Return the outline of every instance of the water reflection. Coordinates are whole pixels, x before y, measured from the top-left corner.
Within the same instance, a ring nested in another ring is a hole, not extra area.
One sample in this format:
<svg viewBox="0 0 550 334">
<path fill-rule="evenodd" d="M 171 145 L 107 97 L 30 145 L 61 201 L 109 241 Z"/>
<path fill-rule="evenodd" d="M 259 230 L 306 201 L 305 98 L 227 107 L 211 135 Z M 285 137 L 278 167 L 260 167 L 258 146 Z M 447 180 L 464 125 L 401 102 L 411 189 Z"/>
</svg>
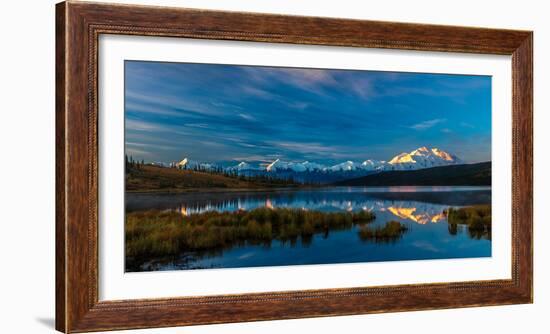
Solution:
<svg viewBox="0 0 550 334">
<path fill-rule="evenodd" d="M 206 192 L 196 193 L 166 194 L 146 194 L 130 193 L 126 194 L 126 208 L 127 212 L 154 209 L 184 209 L 189 214 L 215 210 L 220 211 L 234 211 L 243 209 L 247 210 L 259 207 L 285 207 L 304 208 L 328 211 L 370 209 L 383 206 L 389 203 L 398 202 L 402 203 L 411 202 L 438 204 L 445 206 L 462 206 L 478 204 L 487 204 L 491 202 L 491 193 L 490 188 L 484 187 L 421 187 L 353 188 L 327 187 L 327 188 L 303 190 L 287 190 L 210 193 Z"/>
<path fill-rule="evenodd" d="M 382 244 L 361 240 L 358 228 L 322 233 L 290 240 L 285 242 L 275 241 L 262 245 L 245 244 L 204 256 L 189 252 L 177 258 L 144 264 L 140 270 L 165 270 L 221 267 L 225 268 L 301 264 L 342 263 L 377 261 L 453 258 L 462 258 L 491 256 L 490 233 L 469 230 L 467 226 L 448 223 L 446 213 L 449 208 L 491 203 L 491 190 L 485 187 L 440 187 L 434 188 L 415 187 L 370 188 L 330 188 L 288 191 L 171 194 L 126 194 L 126 212 L 153 210 L 166 210 L 175 211 L 186 217 L 211 211 L 228 212 L 243 210 L 248 211 L 258 208 L 298 208 L 326 212 L 358 212 L 364 210 L 373 211 L 376 215 L 376 220 L 370 224 L 373 228 L 380 227 L 393 220 L 406 225 L 408 231 L 394 242 Z"/>
<path fill-rule="evenodd" d="M 446 219 L 445 210 L 441 211 L 437 208 L 428 208 L 426 205 L 423 209 L 426 211 L 417 210 L 419 209 L 416 207 L 399 207 L 391 206 L 386 209 L 397 217 L 404 219 L 408 219 L 419 224 L 436 223 Z"/>
<path fill-rule="evenodd" d="M 277 208 L 300 208 L 304 210 L 335 211 L 342 211 L 353 212 L 361 210 L 368 211 L 388 212 L 392 214 L 397 218 L 411 221 L 419 224 L 438 223 L 446 219 L 446 210 L 449 206 L 416 202 L 394 201 L 370 201 L 358 203 L 353 203 L 349 201 L 342 203 L 332 201 L 331 203 L 323 202 L 316 205 L 311 204 L 299 206 L 298 203 L 278 204 L 274 204 L 268 197 L 263 204 L 259 202 L 255 203 L 225 203 L 192 206 L 182 205 L 174 210 L 185 216 L 213 211 L 223 212 L 226 211 L 250 210 L 261 207 L 272 209 Z"/>
</svg>

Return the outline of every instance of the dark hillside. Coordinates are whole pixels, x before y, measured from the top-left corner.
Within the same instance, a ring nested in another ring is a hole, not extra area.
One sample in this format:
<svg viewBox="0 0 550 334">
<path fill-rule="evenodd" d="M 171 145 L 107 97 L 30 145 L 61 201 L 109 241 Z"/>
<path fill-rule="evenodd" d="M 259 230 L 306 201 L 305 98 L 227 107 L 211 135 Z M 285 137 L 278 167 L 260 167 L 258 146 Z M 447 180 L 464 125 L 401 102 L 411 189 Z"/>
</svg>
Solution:
<svg viewBox="0 0 550 334">
<path fill-rule="evenodd" d="M 341 186 L 469 186 L 480 186 L 491 185 L 491 162 L 484 162 L 482 163 L 446 166 L 408 171 L 388 171 L 357 178 L 349 179 L 334 183 L 334 185 Z"/>
<path fill-rule="evenodd" d="M 254 189 L 278 187 L 291 187 L 298 185 L 288 180 L 267 179 L 263 177 L 230 176 L 217 173 L 201 171 L 185 170 L 147 165 L 142 165 L 139 167 L 131 167 L 126 169 L 126 191 L 133 192 L 175 192 L 191 190 L 224 189 Z"/>
</svg>

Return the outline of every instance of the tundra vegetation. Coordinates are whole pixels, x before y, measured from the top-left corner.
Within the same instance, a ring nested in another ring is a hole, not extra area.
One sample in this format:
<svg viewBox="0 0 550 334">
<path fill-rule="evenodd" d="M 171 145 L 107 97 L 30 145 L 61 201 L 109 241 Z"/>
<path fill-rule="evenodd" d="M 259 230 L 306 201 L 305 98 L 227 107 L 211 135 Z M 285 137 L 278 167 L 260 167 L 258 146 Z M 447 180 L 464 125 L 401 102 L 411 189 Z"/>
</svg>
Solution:
<svg viewBox="0 0 550 334">
<path fill-rule="evenodd" d="M 221 173 L 216 171 L 196 170 L 188 170 L 133 163 L 126 168 L 126 192 L 182 192 L 191 190 L 196 191 L 219 189 L 227 191 L 236 189 L 245 190 L 293 187 L 304 186 L 295 182 L 291 179 L 279 179 L 262 175 L 252 177 L 227 173 Z"/>
<path fill-rule="evenodd" d="M 362 240 L 366 241 L 383 242 L 391 242 L 401 238 L 404 233 L 408 230 L 407 226 L 397 221 L 388 221 L 385 225 L 376 227 L 364 226 L 360 228 L 359 232 L 359 236 Z"/>
<path fill-rule="evenodd" d="M 470 237 L 477 239 L 491 239 L 491 228 L 492 224 L 491 213 L 491 205 L 487 204 L 488 205 L 477 205 L 460 208 L 449 208 L 446 212 L 448 223 L 449 231 L 452 235 L 456 235 L 458 230 L 458 225 L 463 225 L 467 226 Z"/>
<path fill-rule="evenodd" d="M 249 211 L 220 212 L 214 211 L 184 216 L 177 212 L 154 210 L 131 213 L 127 213 L 125 225 L 125 248 L 127 261 L 142 260 L 147 257 L 170 256 L 175 256 L 185 251 L 213 251 L 230 248 L 238 245 L 253 244 L 268 244 L 275 239 L 284 242 L 295 242 L 299 237 L 306 245 L 314 234 L 321 233 L 328 235 L 329 231 L 335 230 L 348 229 L 356 225 L 365 225 L 375 220 L 375 214 L 370 211 L 348 212 L 326 212 L 284 208 L 259 208 Z"/>
</svg>

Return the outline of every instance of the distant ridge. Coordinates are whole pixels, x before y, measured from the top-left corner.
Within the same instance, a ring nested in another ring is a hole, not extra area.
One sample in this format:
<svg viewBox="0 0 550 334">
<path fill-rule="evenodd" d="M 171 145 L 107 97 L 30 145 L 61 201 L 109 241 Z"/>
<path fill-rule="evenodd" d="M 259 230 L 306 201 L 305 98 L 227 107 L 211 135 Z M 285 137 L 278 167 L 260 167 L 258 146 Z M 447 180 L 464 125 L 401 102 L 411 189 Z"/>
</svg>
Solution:
<svg viewBox="0 0 550 334">
<path fill-rule="evenodd" d="M 283 172 L 293 172 L 297 173 L 314 172 L 322 172 L 326 173 L 337 172 L 370 172 L 408 170 L 415 170 L 440 166 L 457 165 L 465 163 L 455 155 L 442 150 L 438 148 L 429 148 L 424 146 L 409 152 L 403 152 L 395 156 L 388 161 L 368 159 L 362 162 L 348 160 L 339 163 L 326 165 L 318 162 L 302 161 L 285 161 L 280 158 L 268 163 L 264 161 L 258 164 L 258 162 L 242 161 L 236 165 L 230 166 L 226 166 L 218 165 L 214 162 L 202 162 L 191 160 L 186 157 L 180 161 L 174 161 L 170 163 L 156 162 L 155 166 L 176 167 L 180 169 L 203 170 L 215 171 L 220 170 L 231 171 L 239 173 L 250 171 L 260 171 L 272 173 Z"/>
<path fill-rule="evenodd" d="M 334 183 L 334 185 L 341 186 L 440 186 L 462 186 L 473 185 L 471 186 L 491 185 L 491 162 L 482 162 L 484 163 L 453 165 L 428 168 L 416 170 L 398 171 L 384 171 L 379 173 L 341 181 Z"/>
<path fill-rule="evenodd" d="M 398 171 L 413 171 L 445 166 L 456 166 L 466 164 L 464 160 L 453 154 L 436 147 L 423 146 L 411 151 L 399 153 L 389 160 L 378 160 L 368 159 L 361 162 L 349 160 L 340 162 L 332 160 L 324 162 L 318 161 L 285 160 L 281 157 L 271 161 L 263 159 L 237 162 L 242 159 L 233 159 L 229 161 L 211 162 L 193 160 L 189 157 L 185 157 L 181 160 L 168 163 L 164 162 L 153 162 L 147 164 L 162 167 L 170 167 L 182 170 L 201 171 L 241 177 L 263 177 L 269 179 L 289 180 L 293 182 L 323 185 L 366 177 L 370 175 Z M 438 181 L 429 179 L 415 180 L 421 184 L 443 183 L 448 181 Z M 469 180 L 468 182 L 485 183 L 491 180 Z M 398 184 L 406 181 L 387 180 L 383 181 Z M 365 180 L 379 184 L 376 177 Z M 453 180 L 454 184 L 462 184 L 464 180 Z M 397 175 L 401 174 L 382 174 L 387 175 Z M 407 183 L 413 182 L 407 179 Z M 400 178 L 403 176 L 394 176 Z M 425 175 L 421 173 L 417 175 Z"/>
</svg>

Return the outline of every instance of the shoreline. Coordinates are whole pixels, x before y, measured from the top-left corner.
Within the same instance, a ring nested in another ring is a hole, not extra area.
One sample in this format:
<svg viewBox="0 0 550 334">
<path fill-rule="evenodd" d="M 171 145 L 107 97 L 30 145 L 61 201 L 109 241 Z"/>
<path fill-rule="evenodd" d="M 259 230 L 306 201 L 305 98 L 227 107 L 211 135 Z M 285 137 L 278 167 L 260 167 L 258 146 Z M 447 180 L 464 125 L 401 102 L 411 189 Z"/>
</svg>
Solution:
<svg viewBox="0 0 550 334">
<path fill-rule="evenodd" d="M 241 192 L 265 192 L 286 191 L 291 190 L 314 189 L 324 188 L 322 187 L 317 187 L 305 186 L 303 187 L 283 187 L 243 188 L 199 188 L 177 189 L 172 189 L 162 190 L 158 189 L 148 190 L 125 190 L 125 193 L 130 194 L 177 194 L 194 193 L 192 192 L 201 193 L 206 193 Z"/>
<path fill-rule="evenodd" d="M 491 185 L 462 185 L 458 186 L 454 185 L 404 185 L 396 186 L 392 185 L 384 186 L 341 186 L 328 185 L 324 186 L 304 186 L 282 187 L 241 188 L 198 188 L 176 189 L 162 189 L 140 190 L 125 190 L 125 194 L 175 194 L 198 193 L 216 193 L 251 192 L 271 192 L 288 191 L 307 190 L 329 188 L 371 188 L 375 189 L 386 188 L 398 188 L 417 187 L 421 189 L 425 189 L 442 187 L 457 188 L 475 188 L 475 190 L 490 190 L 492 189 Z"/>
</svg>

